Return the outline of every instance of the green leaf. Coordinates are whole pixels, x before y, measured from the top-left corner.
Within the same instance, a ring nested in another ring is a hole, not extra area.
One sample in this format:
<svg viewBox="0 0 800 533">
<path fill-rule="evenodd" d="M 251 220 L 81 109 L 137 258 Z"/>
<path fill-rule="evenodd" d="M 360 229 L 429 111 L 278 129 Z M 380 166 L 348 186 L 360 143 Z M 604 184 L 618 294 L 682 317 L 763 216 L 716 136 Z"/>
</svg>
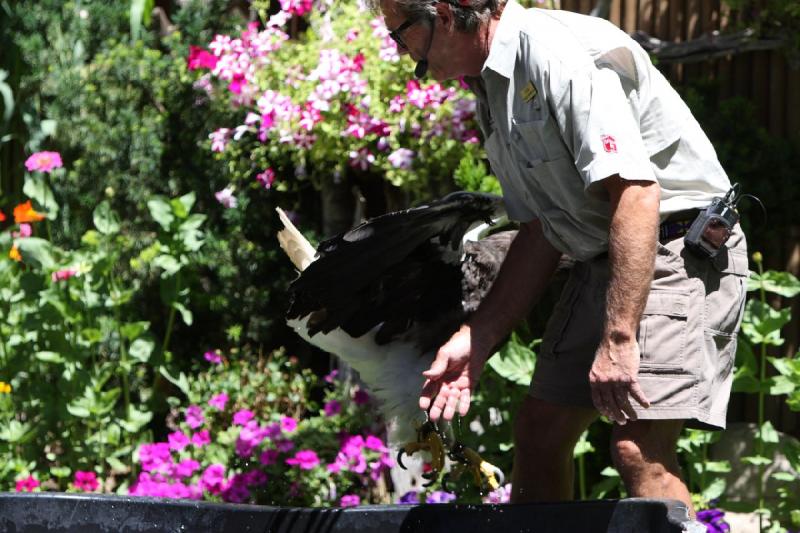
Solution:
<svg viewBox="0 0 800 533">
<path fill-rule="evenodd" d="M 99 342 L 103 339 L 103 335 L 101 330 L 97 328 L 85 328 L 80 332 L 83 339 L 91 345 Z"/>
<path fill-rule="evenodd" d="M 40 351 L 33 354 L 37 359 L 44 362 L 53 363 L 63 363 L 64 361 L 63 357 L 59 354 L 55 352 L 49 351 Z"/>
<path fill-rule="evenodd" d="M 536 356 L 533 350 L 521 343 L 515 333 L 511 338 L 488 362 L 491 368 L 500 376 L 510 381 L 519 385 L 526 386 L 530 383 L 531 376 L 535 366 Z"/>
<path fill-rule="evenodd" d="M 731 466 L 729 461 L 726 460 L 722 461 L 710 461 L 705 463 L 704 467 L 707 472 L 721 473 L 726 473 L 731 471 Z"/>
<path fill-rule="evenodd" d="M 183 219 L 187 218 L 195 202 L 196 196 L 194 192 L 191 192 L 178 198 L 173 199 L 170 201 L 173 212 L 177 217 Z"/>
<path fill-rule="evenodd" d="M 114 457 L 106 457 L 105 460 L 114 471 L 122 473 L 127 472 L 131 469 L 118 459 Z"/>
<path fill-rule="evenodd" d="M 193 316 L 192 312 L 179 302 L 173 302 L 171 305 L 179 312 L 184 323 L 188 326 L 192 325 L 193 320 Z"/>
<path fill-rule="evenodd" d="M 779 437 L 778 433 L 773 426 L 770 421 L 766 421 L 761 427 L 760 437 L 763 442 L 772 443 L 779 443 Z"/>
<path fill-rule="evenodd" d="M 180 263 L 175 257 L 167 254 L 162 254 L 154 258 L 152 265 L 163 269 L 162 278 L 172 276 L 180 270 L 182 265 Z"/>
<path fill-rule="evenodd" d="M 36 211 L 46 215 L 47 219 L 54 220 L 58 214 L 59 208 L 52 191 L 48 185 L 44 176 L 36 175 L 26 177 L 23 189 L 23 193 L 33 200 L 33 205 Z"/>
<path fill-rule="evenodd" d="M 188 380 L 186 376 L 183 372 L 180 372 L 179 376 L 177 379 L 171 376 L 165 366 L 161 366 L 159 369 L 160 374 L 173 384 L 187 396 L 188 399 L 191 395 Z"/>
<path fill-rule="evenodd" d="M 28 423 L 23 423 L 12 419 L 6 424 L 0 425 L 0 439 L 12 443 L 23 444 L 32 438 L 35 433 L 34 428 Z"/>
<path fill-rule="evenodd" d="M 119 219 L 115 212 L 111 209 L 109 202 L 104 200 L 93 210 L 93 221 L 96 228 L 100 233 L 107 235 L 112 235 L 118 233 L 120 228 L 120 224 Z"/>
<path fill-rule="evenodd" d="M 132 406 L 129 409 L 130 413 L 129 414 L 128 420 L 123 420 L 117 421 L 122 428 L 131 433 L 137 433 L 147 424 L 152 420 L 152 412 L 148 411 L 140 411 Z"/>
<path fill-rule="evenodd" d="M 800 281 L 794 275 L 789 272 L 770 271 L 765 272 L 761 275 L 754 272 L 748 280 L 748 291 L 758 290 L 762 288 L 768 292 L 774 293 L 787 298 L 793 297 L 800 293 Z"/>
<path fill-rule="evenodd" d="M 793 393 L 798 386 L 787 376 L 777 376 L 770 379 L 769 395 L 788 395 Z"/>
<path fill-rule="evenodd" d="M 756 465 L 756 466 L 761 465 L 768 465 L 772 463 L 772 459 L 767 457 L 761 456 L 747 456 L 741 458 L 741 461 L 747 464 Z"/>
<path fill-rule="evenodd" d="M 58 466 L 54 466 L 50 468 L 50 474 L 57 478 L 65 478 L 69 477 L 72 471 L 70 467 L 66 466 L 56 467 Z"/>
<path fill-rule="evenodd" d="M 758 344 L 782 345 L 784 341 L 780 335 L 781 328 L 791 320 L 791 312 L 790 308 L 776 310 L 769 305 L 758 300 L 749 300 L 746 306 L 742 326 L 742 331 L 751 343 Z"/>
<path fill-rule="evenodd" d="M 153 218 L 165 231 L 169 231 L 175 218 L 173 214 L 171 204 L 163 197 L 159 196 L 155 196 L 148 201 L 147 203 L 150 213 Z"/>
<path fill-rule="evenodd" d="M 726 486 L 726 481 L 722 478 L 717 478 L 712 481 L 702 492 L 703 497 L 707 501 L 714 500 L 720 497 L 724 493 Z"/>
<path fill-rule="evenodd" d="M 142 25 L 146 26 L 149 25 L 154 4 L 154 0 L 131 0 L 130 17 L 130 30 L 132 39 L 137 40 L 140 38 Z"/>
<path fill-rule="evenodd" d="M 132 343 L 129 349 L 129 355 L 133 358 L 141 363 L 147 363 L 149 360 L 154 348 L 155 344 L 152 340 L 142 338 L 138 338 Z"/>
<path fill-rule="evenodd" d="M 24 263 L 38 269 L 52 270 L 57 266 L 53 257 L 54 248 L 51 243 L 44 239 L 33 237 L 27 237 L 29 238 L 17 239 L 16 243 L 22 256 Z"/>
<path fill-rule="evenodd" d="M 130 322 L 123 324 L 120 328 L 121 333 L 127 340 L 131 341 L 137 338 L 143 334 L 150 326 L 150 322 L 144 321 L 140 321 L 136 322 Z"/>
<path fill-rule="evenodd" d="M 777 480 L 787 482 L 793 482 L 798 477 L 792 473 L 786 472 L 776 472 L 778 473 L 773 473 L 771 477 Z"/>
<path fill-rule="evenodd" d="M 89 417 L 90 413 L 89 409 L 81 401 L 76 403 L 72 403 L 67 405 L 67 411 L 74 416 L 81 418 L 85 418 Z"/>
</svg>

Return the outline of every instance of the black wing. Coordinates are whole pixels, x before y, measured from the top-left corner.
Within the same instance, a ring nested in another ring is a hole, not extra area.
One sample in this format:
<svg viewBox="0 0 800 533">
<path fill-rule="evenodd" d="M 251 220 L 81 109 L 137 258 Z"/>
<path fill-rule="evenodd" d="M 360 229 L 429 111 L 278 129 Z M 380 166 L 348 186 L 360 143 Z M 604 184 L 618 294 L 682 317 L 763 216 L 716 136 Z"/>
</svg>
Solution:
<svg viewBox="0 0 800 533">
<path fill-rule="evenodd" d="M 345 233 L 319 244 L 317 257 L 290 287 L 292 301 L 288 314 L 289 319 L 311 315 L 308 334 L 327 333 L 338 327 L 353 337 L 360 337 L 380 324 L 375 341 L 383 344 L 405 333 L 416 323 L 424 337 L 417 339 L 423 349 L 445 340 L 452 323 L 458 325 L 465 315 L 463 303 L 465 291 L 461 262 L 463 234 L 477 222 L 489 222 L 501 209 L 501 199 L 494 196 L 472 193 L 454 193 L 440 200 L 418 207 L 377 217 Z"/>
</svg>

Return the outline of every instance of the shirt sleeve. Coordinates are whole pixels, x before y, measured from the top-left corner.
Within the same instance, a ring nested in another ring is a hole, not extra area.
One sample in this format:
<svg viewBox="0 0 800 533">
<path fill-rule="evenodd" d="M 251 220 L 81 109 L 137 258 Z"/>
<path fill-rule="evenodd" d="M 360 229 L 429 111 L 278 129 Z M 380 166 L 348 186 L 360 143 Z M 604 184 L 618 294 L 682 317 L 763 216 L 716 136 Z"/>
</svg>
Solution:
<svg viewBox="0 0 800 533">
<path fill-rule="evenodd" d="M 593 68 L 574 73 L 564 85 L 565 89 L 553 109 L 562 137 L 573 155 L 576 167 L 584 182 L 585 190 L 594 195 L 605 196 L 605 190 L 597 184 L 604 179 L 616 174 L 627 180 L 656 181 L 639 128 L 636 93 L 632 88 L 626 93 L 618 74 L 610 68 Z"/>
</svg>

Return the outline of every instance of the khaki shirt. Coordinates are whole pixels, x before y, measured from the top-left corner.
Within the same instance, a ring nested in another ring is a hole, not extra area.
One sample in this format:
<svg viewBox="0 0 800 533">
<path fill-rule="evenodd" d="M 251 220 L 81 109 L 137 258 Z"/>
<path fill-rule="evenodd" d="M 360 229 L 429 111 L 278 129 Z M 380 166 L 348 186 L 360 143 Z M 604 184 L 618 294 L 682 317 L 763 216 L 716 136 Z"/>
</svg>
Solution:
<svg viewBox="0 0 800 533">
<path fill-rule="evenodd" d="M 657 181 L 661 189 L 660 217 L 682 210 L 705 207 L 713 197 L 723 195 L 731 186 L 712 146 L 683 101 L 637 43 L 607 20 L 561 11 L 525 8 L 509 0 L 498 24 L 480 77 L 470 82 L 478 97 L 478 117 L 492 169 L 502 184 L 504 199 L 510 218 L 524 222 L 538 218 L 551 245 L 577 259 L 586 260 L 607 251 L 610 220 L 610 204 L 604 187 L 597 182 L 617 173 L 624 179 Z"/>
</svg>

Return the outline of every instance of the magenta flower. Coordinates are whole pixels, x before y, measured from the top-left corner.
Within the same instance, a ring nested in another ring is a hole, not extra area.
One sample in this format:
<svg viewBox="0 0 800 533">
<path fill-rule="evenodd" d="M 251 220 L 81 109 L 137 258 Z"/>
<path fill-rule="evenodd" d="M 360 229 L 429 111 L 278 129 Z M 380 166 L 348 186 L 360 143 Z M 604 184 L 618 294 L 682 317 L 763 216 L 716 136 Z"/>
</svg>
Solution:
<svg viewBox="0 0 800 533">
<path fill-rule="evenodd" d="M 222 364 L 222 359 L 220 355 L 217 351 L 207 351 L 204 355 L 204 359 L 209 362 L 215 364 Z"/>
<path fill-rule="evenodd" d="M 296 16 L 302 16 L 311 11 L 313 3 L 313 0 L 280 0 L 280 5 L 282 10 Z"/>
<path fill-rule="evenodd" d="M 192 436 L 191 441 L 195 447 L 200 448 L 210 443 L 210 435 L 208 430 L 202 430 Z"/>
<path fill-rule="evenodd" d="M 186 422 L 192 429 L 196 429 L 202 426 L 205 422 L 204 415 L 202 410 L 199 406 L 195 405 L 191 405 L 186 409 L 185 418 Z"/>
<path fill-rule="evenodd" d="M 19 228 L 19 232 L 11 232 L 13 238 L 29 238 L 32 234 L 32 228 L 31 224 L 27 223 L 20 223 Z"/>
<path fill-rule="evenodd" d="M 233 425 L 239 425 L 244 426 L 248 422 L 254 417 L 254 414 L 251 410 L 243 409 L 236 412 L 233 416 Z"/>
<path fill-rule="evenodd" d="M 32 492 L 41 485 L 40 483 L 32 474 L 27 477 L 16 481 L 16 492 Z"/>
<path fill-rule="evenodd" d="M 365 441 L 364 446 L 369 449 L 377 451 L 386 451 L 383 441 L 379 438 L 373 435 L 368 435 Z"/>
<path fill-rule="evenodd" d="M 169 444 L 165 442 L 160 442 L 149 444 L 142 444 L 138 450 L 139 460 L 143 470 L 147 472 L 162 471 L 166 471 L 172 466 L 172 458 Z"/>
<path fill-rule="evenodd" d="M 217 494 L 221 492 L 225 483 L 225 467 L 220 464 L 213 464 L 206 468 L 201 477 L 200 483 L 203 488 L 213 494 Z"/>
<path fill-rule="evenodd" d="M 183 477 L 184 478 L 192 476 L 196 470 L 200 469 L 200 463 L 195 460 L 191 459 L 185 459 L 177 464 L 174 469 L 175 474 L 179 477 Z"/>
<path fill-rule="evenodd" d="M 266 473 L 260 470 L 252 470 L 244 474 L 245 481 L 248 486 L 260 486 L 266 483 L 268 478 Z"/>
<path fill-rule="evenodd" d="M 285 463 L 294 466 L 298 466 L 303 470 L 310 470 L 320 464 L 320 461 L 315 451 L 311 450 L 299 450 L 293 458 L 286 459 Z"/>
<path fill-rule="evenodd" d="M 341 497 L 340 504 L 341 507 L 351 507 L 360 505 L 361 501 L 358 495 L 353 494 L 351 495 L 345 495 Z"/>
<path fill-rule="evenodd" d="M 211 398 L 208 402 L 209 406 L 216 408 L 221 411 L 223 411 L 229 398 L 226 393 L 219 393 Z"/>
<path fill-rule="evenodd" d="M 330 373 L 325 376 L 324 375 L 324 380 L 328 383 L 334 383 L 335 380 L 338 375 L 339 371 L 335 369 L 330 372 Z"/>
<path fill-rule="evenodd" d="M 335 415 L 341 412 L 341 403 L 337 400 L 331 400 L 326 402 L 324 406 L 324 412 L 326 416 L 330 417 Z"/>
<path fill-rule="evenodd" d="M 294 443 L 289 440 L 282 440 L 275 443 L 277 450 L 282 453 L 286 453 L 294 448 Z"/>
<path fill-rule="evenodd" d="M 297 427 L 297 421 L 291 417 L 286 416 L 282 417 L 280 422 L 282 431 L 288 433 L 295 431 Z"/>
<path fill-rule="evenodd" d="M 100 486 L 94 471 L 76 471 L 75 474 L 73 484 L 79 490 L 86 492 L 93 492 Z"/>
<path fill-rule="evenodd" d="M 181 431 L 176 431 L 168 435 L 169 448 L 172 450 L 180 451 L 190 444 L 190 438 L 186 434 Z"/>
<path fill-rule="evenodd" d="M 256 179 L 265 189 L 270 189 L 275 180 L 275 172 L 270 168 L 268 168 L 261 173 L 257 174 Z"/>
<path fill-rule="evenodd" d="M 204 49 L 196 46 L 190 45 L 190 52 L 187 61 L 188 70 L 205 69 L 213 70 L 215 68 L 219 58 Z"/>
<path fill-rule="evenodd" d="M 55 169 L 63 166 L 62 160 L 60 154 L 57 152 L 43 151 L 32 154 L 25 162 L 25 166 L 29 172 L 38 171 L 48 173 Z"/>
<path fill-rule="evenodd" d="M 456 499 L 456 495 L 455 494 L 443 491 L 435 491 L 427 495 L 426 499 L 426 503 L 431 504 L 441 504 L 450 502 Z"/>
<path fill-rule="evenodd" d="M 69 279 L 77 274 L 77 270 L 73 269 L 62 269 L 64 270 L 59 270 L 55 272 L 51 273 L 51 282 L 55 283 Z"/>
</svg>

